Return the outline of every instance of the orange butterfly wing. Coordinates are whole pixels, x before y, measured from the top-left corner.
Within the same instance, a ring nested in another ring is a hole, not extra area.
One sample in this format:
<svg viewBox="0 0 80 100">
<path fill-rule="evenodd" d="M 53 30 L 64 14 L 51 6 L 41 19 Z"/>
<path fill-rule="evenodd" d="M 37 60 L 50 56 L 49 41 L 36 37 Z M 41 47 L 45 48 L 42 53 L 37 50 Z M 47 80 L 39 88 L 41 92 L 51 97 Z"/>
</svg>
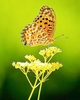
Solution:
<svg viewBox="0 0 80 100">
<path fill-rule="evenodd" d="M 22 32 L 22 41 L 23 41 L 25 45 L 33 46 L 38 45 L 46 45 L 52 43 L 54 42 L 52 41 L 54 41 L 52 37 L 53 37 L 54 32 L 55 28 L 55 13 L 53 9 L 48 7 L 49 6 L 43 6 L 40 10 L 40 12 L 38 16 L 34 19 L 33 23 L 25 27 Z"/>
</svg>

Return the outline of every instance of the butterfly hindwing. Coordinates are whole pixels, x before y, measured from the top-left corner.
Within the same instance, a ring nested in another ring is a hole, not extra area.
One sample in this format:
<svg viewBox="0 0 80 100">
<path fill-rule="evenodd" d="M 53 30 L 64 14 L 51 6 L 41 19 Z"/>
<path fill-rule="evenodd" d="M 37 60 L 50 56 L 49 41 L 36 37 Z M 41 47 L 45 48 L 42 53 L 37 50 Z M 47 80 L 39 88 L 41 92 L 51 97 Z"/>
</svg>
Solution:
<svg viewBox="0 0 80 100">
<path fill-rule="evenodd" d="M 52 8 L 50 8 L 47 6 L 43 6 L 40 10 L 40 11 L 39 15 L 35 18 L 32 24 L 30 24 L 23 29 L 22 34 L 22 39 L 25 45 L 35 46 L 36 45 L 45 45 L 50 43 L 54 41 L 52 38 L 53 34 L 54 34 L 55 24 L 55 13 Z"/>
</svg>

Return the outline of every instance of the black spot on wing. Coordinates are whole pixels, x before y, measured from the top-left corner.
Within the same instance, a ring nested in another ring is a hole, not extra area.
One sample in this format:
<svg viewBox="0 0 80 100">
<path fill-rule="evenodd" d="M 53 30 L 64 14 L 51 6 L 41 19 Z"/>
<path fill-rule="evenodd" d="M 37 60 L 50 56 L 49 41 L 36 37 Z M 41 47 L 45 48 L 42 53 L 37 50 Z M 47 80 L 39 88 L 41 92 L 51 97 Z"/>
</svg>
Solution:
<svg viewBox="0 0 80 100">
<path fill-rule="evenodd" d="M 44 22 L 44 24 L 49 24 L 46 22 Z"/>
</svg>

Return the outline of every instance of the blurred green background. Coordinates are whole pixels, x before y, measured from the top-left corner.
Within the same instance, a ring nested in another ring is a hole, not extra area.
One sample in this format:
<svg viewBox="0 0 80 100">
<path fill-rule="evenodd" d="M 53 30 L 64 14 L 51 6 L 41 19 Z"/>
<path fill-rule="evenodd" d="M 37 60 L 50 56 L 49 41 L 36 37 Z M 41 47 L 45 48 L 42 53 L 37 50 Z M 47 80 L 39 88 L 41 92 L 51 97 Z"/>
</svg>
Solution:
<svg viewBox="0 0 80 100">
<path fill-rule="evenodd" d="M 29 95 L 31 91 L 31 88 L 27 81 L 25 77 L 19 69 L 17 70 L 12 66 L 12 62 L 15 61 L 15 62 L 20 61 L 25 61 L 24 55 L 28 54 L 32 54 L 38 58 L 42 60 L 42 59 L 38 53 L 40 49 L 40 46 L 35 47 L 31 47 L 25 46 L 21 43 L 20 33 L 24 27 L 26 25 L 32 23 L 33 19 L 38 15 L 39 11 L 42 6 L 46 5 L 53 8 L 55 10 L 56 16 L 56 28 L 55 32 L 54 37 L 56 37 L 64 33 L 64 37 L 62 37 L 56 40 L 54 44 L 50 45 L 52 46 L 56 46 L 60 48 L 61 48 L 62 52 L 58 54 L 53 57 L 52 61 L 58 61 L 62 63 L 63 67 L 51 74 L 48 81 L 45 82 L 42 89 L 41 96 L 40 100 L 80 100 L 80 0 L 32 0 L 1 0 L 0 3 L 0 100 L 27 100 Z M 37 88 L 31 100 L 37 100 L 37 94 L 38 90 Z M 33 78 L 31 75 L 31 79 L 33 80 Z M 68 39 L 65 37 L 68 36 Z"/>
</svg>

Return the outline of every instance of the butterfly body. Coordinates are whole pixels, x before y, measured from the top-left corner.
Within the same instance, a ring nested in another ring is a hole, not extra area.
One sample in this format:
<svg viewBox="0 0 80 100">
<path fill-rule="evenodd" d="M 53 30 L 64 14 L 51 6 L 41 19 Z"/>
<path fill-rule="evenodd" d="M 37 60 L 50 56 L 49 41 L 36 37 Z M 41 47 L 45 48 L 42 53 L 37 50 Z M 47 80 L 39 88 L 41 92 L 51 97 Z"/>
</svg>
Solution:
<svg viewBox="0 0 80 100">
<path fill-rule="evenodd" d="M 34 19 L 33 23 L 26 26 L 25 27 L 22 32 L 22 41 L 23 41 L 25 45 L 31 46 L 42 45 L 47 45 L 54 42 L 54 39 L 52 38 L 54 33 L 55 25 L 55 13 L 53 9 L 48 7 L 49 6 L 43 6 L 40 10 L 39 15 Z"/>
</svg>

